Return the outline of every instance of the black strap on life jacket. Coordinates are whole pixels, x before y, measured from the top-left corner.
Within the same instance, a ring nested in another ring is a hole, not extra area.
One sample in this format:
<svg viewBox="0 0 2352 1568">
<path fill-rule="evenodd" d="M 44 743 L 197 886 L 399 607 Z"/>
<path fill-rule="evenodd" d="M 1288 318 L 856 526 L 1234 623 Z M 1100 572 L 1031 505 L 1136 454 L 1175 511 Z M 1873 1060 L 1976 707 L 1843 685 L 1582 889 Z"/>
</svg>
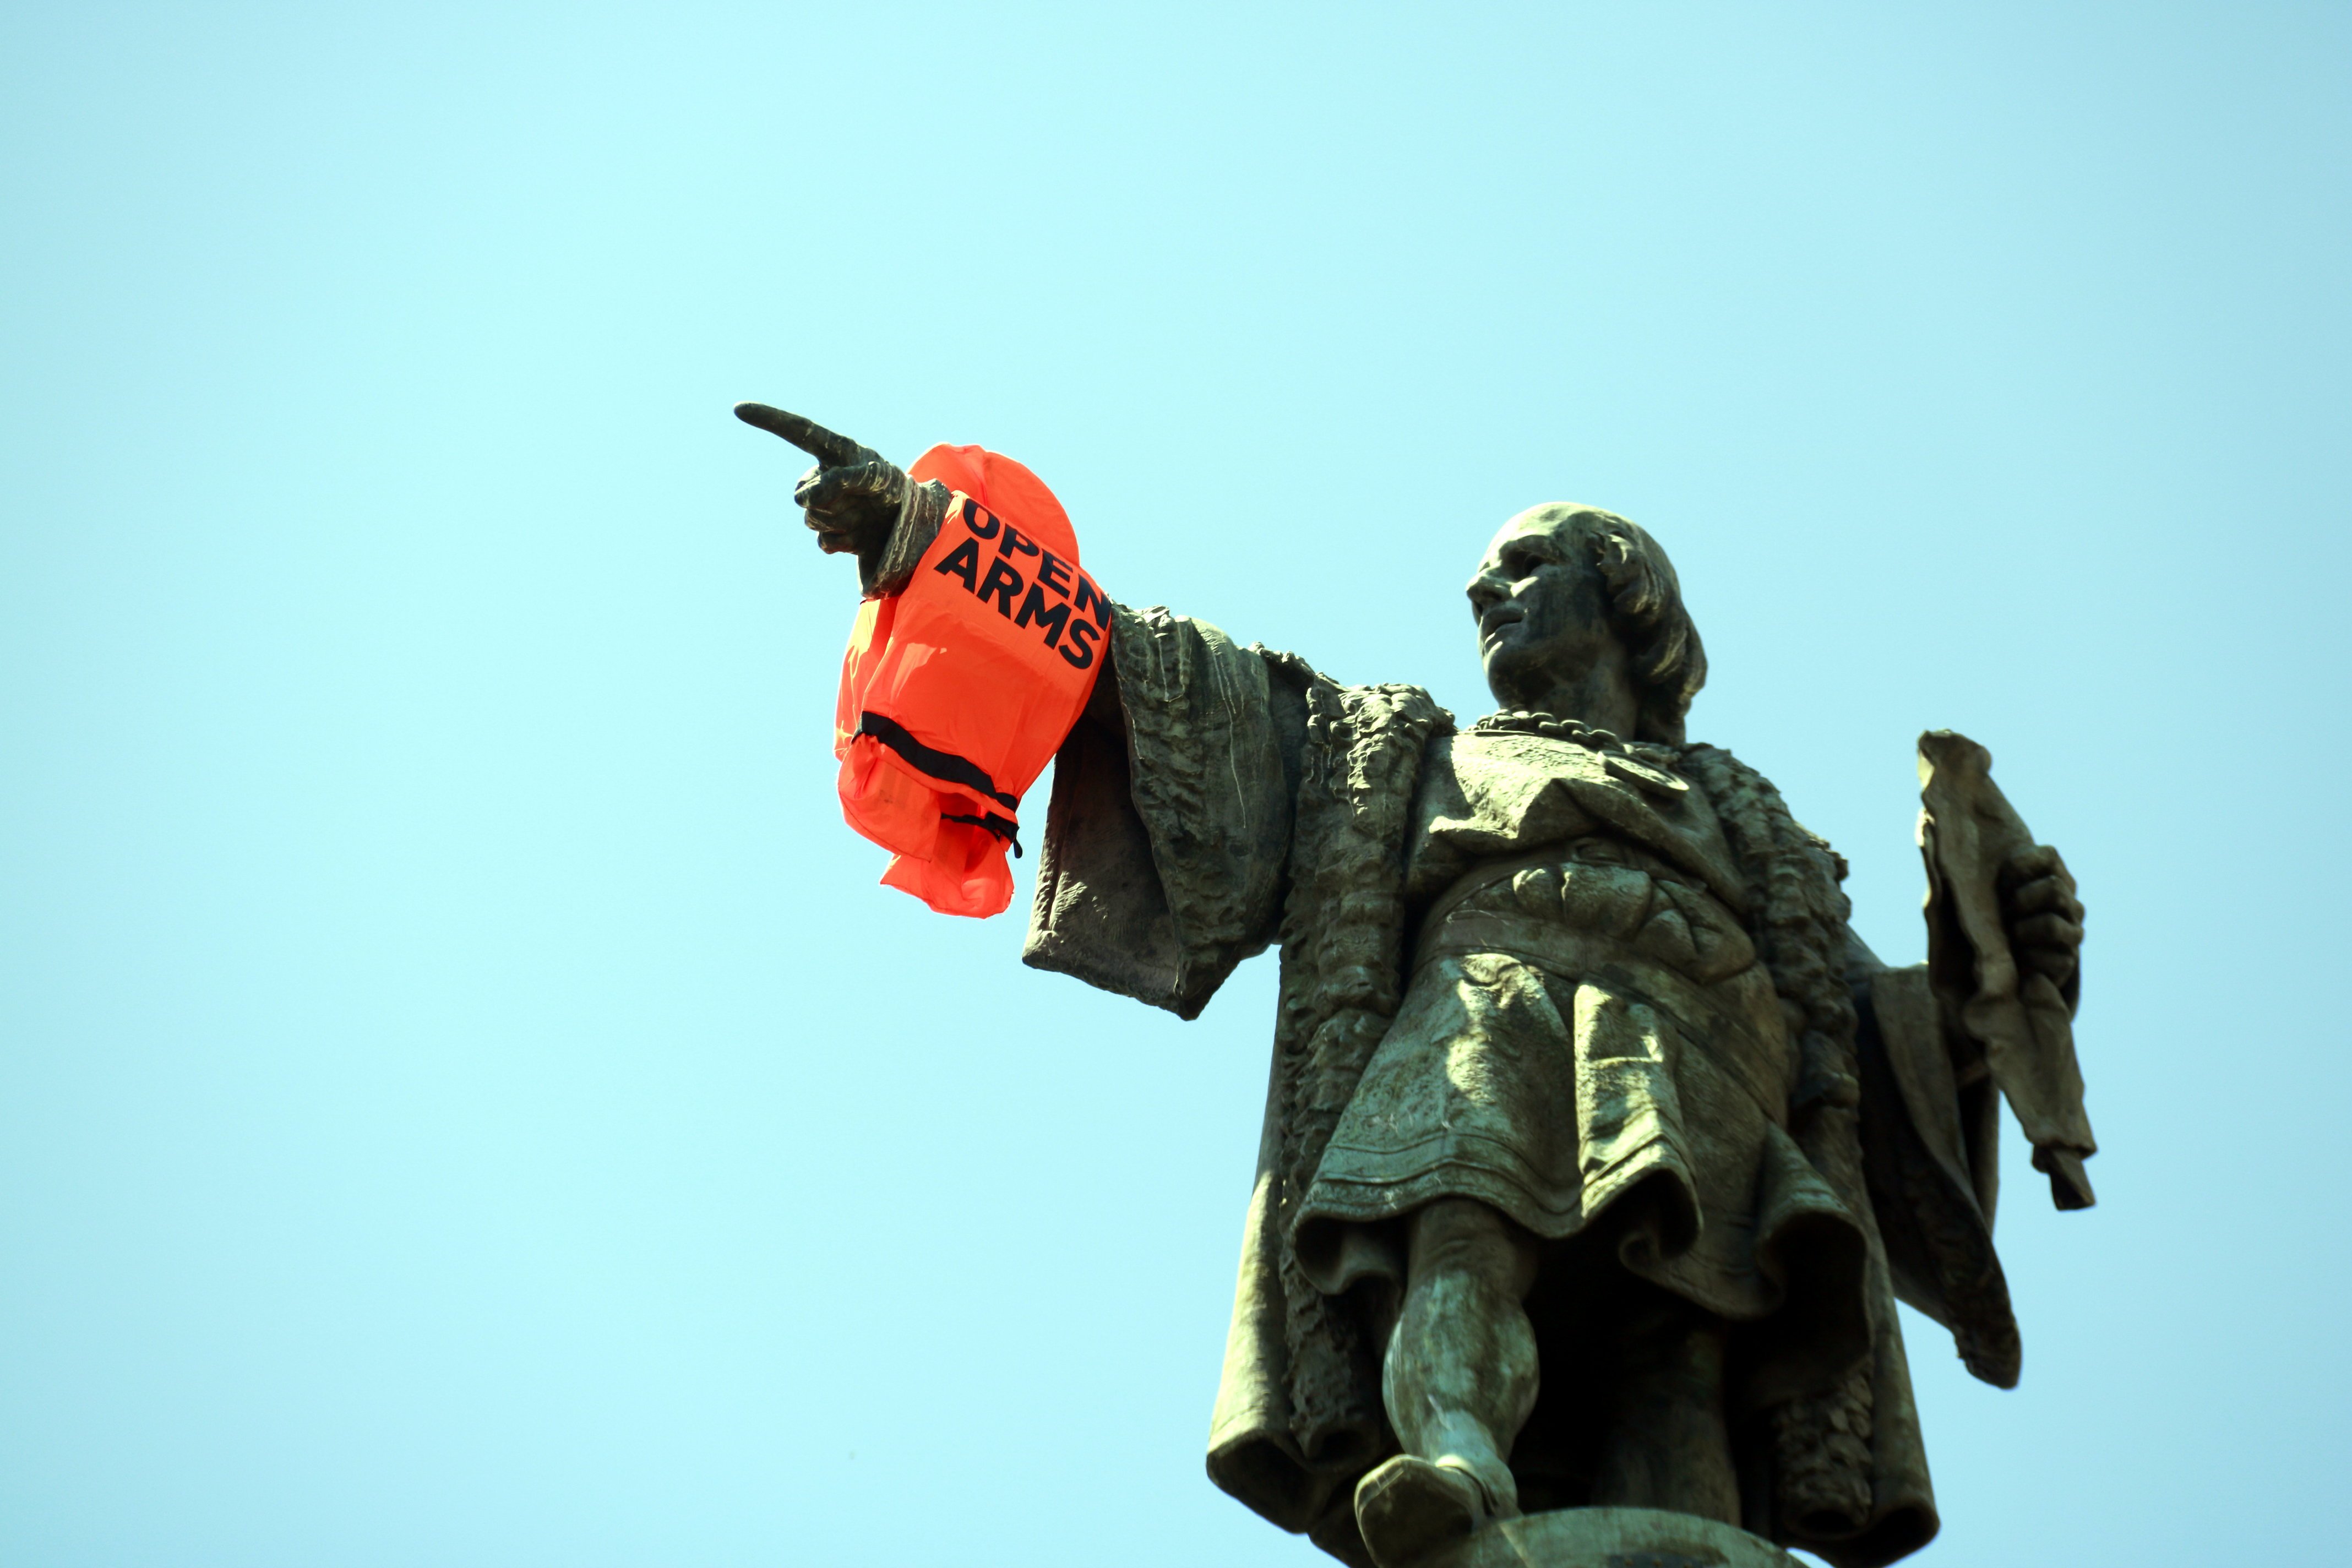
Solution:
<svg viewBox="0 0 2352 1568">
<path fill-rule="evenodd" d="M 1009 842 L 1013 855 L 1019 858 L 1023 852 L 1017 835 L 1017 825 L 1013 819 L 992 813 L 982 816 L 943 814 L 940 820 L 977 826 Z"/>
<path fill-rule="evenodd" d="M 999 791 L 987 773 L 964 757 L 924 745 L 895 721 L 869 710 L 861 712 L 856 734 L 872 736 L 919 772 L 945 782 L 977 790 L 1012 811 L 1019 808 L 1019 797 Z M 952 820 L 975 820 L 971 818 L 949 818 Z"/>
</svg>

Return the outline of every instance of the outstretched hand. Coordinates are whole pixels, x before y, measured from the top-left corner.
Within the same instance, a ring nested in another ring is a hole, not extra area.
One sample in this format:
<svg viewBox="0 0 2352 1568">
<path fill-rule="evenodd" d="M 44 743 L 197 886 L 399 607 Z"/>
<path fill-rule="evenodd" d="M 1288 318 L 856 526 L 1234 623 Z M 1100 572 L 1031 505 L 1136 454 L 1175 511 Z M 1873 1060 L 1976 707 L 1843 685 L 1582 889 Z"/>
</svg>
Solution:
<svg viewBox="0 0 2352 1568">
<path fill-rule="evenodd" d="M 908 497 L 910 482 L 905 471 L 864 446 L 798 415 L 752 401 L 735 405 L 736 417 L 788 441 L 818 459 L 797 481 L 793 497 L 824 552 L 866 554 L 886 542 Z"/>
</svg>

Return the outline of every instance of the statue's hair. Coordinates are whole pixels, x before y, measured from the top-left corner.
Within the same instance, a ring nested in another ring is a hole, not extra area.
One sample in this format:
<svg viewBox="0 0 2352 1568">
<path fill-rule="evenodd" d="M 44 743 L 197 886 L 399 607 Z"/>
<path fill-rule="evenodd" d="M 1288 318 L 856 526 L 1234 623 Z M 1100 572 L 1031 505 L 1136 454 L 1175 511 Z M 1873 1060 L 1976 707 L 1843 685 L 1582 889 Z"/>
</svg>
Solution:
<svg viewBox="0 0 2352 1568">
<path fill-rule="evenodd" d="M 1644 530 L 1622 516 L 1595 508 L 1580 508 L 1562 521 L 1591 545 L 1612 601 L 1611 626 L 1631 655 L 1631 673 L 1642 690 L 1634 740 L 1679 744 L 1685 738 L 1685 720 L 1692 700 L 1706 681 L 1706 661 L 1701 639 L 1683 601 L 1676 574 L 1664 550 Z"/>
</svg>

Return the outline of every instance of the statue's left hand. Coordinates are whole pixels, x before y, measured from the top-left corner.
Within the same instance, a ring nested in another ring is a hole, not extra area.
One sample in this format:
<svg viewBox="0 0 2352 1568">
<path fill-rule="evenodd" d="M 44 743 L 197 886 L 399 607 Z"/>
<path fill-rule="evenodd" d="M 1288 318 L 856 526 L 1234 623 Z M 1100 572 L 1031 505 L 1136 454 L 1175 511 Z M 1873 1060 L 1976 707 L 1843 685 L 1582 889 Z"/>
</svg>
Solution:
<svg viewBox="0 0 2352 1568">
<path fill-rule="evenodd" d="M 2084 936 L 2084 908 L 2077 896 L 2075 882 L 2054 847 L 2041 845 L 2016 853 L 2001 867 L 2000 880 L 2003 919 L 2016 959 L 2023 969 L 2046 975 L 2069 996 L 2079 968 L 2079 951 Z"/>
</svg>

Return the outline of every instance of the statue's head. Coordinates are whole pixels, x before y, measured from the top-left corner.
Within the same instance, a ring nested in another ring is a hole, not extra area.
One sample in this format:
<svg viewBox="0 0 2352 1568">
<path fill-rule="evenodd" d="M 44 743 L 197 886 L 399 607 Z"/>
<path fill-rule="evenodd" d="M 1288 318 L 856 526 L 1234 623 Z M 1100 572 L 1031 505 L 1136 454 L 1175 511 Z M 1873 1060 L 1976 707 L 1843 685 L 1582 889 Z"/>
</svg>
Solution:
<svg viewBox="0 0 2352 1568">
<path fill-rule="evenodd" d="M 1510 519 L 1496 535 L 1466 590 L 1478 625 L 1481 655 L 1490 689 L 1502 707 L 1555 712 L 1642 740 L 1680 742 L 1690 701 L 1705 681 L 1706 661 L 1701 641 L 1681 599 L 1676 574 L 1664 552 L 1642 528 L 1611 512 L 1572 503 L 1546 503 Z"/>
</svg>

